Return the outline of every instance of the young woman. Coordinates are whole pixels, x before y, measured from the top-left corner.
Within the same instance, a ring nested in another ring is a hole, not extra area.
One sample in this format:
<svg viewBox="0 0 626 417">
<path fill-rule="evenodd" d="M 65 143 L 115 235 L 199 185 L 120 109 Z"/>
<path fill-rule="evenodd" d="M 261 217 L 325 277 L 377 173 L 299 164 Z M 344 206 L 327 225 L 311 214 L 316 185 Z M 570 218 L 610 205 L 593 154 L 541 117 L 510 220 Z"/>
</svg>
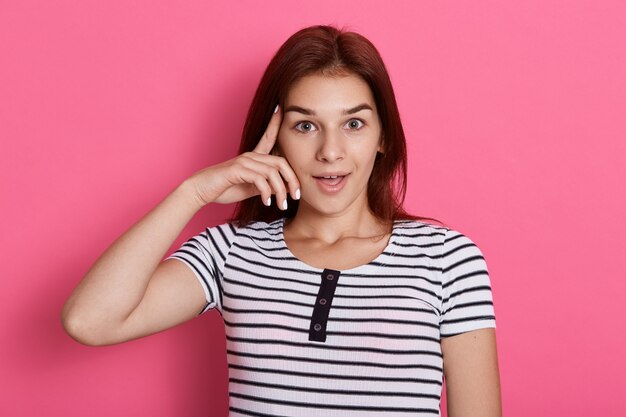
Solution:
<svg viewBox="0 0 626 417">
<path fill-rule="evenodd" d="M 449 416 L 499 416 L 501 407 L 494 328 L 495 322 L 488 271 L 481 252 L 469 238 L 450 228 L 435 226 L 402 210 L 406 177 L 405 139 L 391 83 L 382 60 L 373 45 L 361 35 L 319 25 L 296 32 L 276 53 L 262 78 L 246 120 L 239 156 L 193 174 L 119 239 L 97 261 L 72 294 L 63 311 L 63 323 L 70 336 L 88 345 L 114 344 L 162 331 L 214 308 L 222 315 L 226 328 L 231 416 L 437 416 L 445 374 Z M 164 261 L 165 253 L 197 211 L 208 203 L 239 203 L 232 221 L 200 232 Z"/>
</svg>

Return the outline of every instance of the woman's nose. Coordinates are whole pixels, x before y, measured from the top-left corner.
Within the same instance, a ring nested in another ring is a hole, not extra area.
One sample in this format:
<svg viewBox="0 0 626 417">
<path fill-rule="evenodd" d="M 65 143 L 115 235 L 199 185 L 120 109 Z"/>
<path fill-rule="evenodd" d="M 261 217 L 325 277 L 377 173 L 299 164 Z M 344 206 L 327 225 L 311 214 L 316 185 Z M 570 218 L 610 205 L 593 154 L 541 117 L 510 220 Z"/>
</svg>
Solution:
<svg viewBox="0 0 626 417">
<path fill-rule="evenodd" d="M 340 132 L 330 131 L 327 130 L 323 133 L 318 151 L 318 155 L 317 156 L 319 160 L 327 162 L 332 162 L 343 159 L 345 155 L 344 143 L 343 143 Z"/>
</svg>

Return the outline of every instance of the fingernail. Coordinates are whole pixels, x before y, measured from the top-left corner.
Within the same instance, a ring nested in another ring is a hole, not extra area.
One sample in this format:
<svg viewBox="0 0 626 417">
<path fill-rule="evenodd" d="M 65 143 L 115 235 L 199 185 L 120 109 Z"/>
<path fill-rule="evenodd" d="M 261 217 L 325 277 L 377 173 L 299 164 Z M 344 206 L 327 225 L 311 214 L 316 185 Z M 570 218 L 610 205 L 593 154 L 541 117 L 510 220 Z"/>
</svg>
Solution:
<svg viewBox="0 0 626 417">
<path fill-rule="evenodd" d="M 287 210 L 288 206 L 286 198 L 283 202 L 282 206 L 283 210 Z"/>
<path fill-rule="evenodd" d="M 300 193 L 300 189 L 298 188 L 295 193 L 295 199 L 298 200 L 299 200 L 301 195 Z"/>
<path fill-rule="evenodd" d="M 276 105 L 276 106 L 273 112 L 274 114 L 277 113 L 279 106 L 280 105 Z"/>
<path fill-rule="evenodd" d="M 269 197 L 266 202 L 266 206 L 270 206 L 271 204 L 271 197 Z"/>
</svg>

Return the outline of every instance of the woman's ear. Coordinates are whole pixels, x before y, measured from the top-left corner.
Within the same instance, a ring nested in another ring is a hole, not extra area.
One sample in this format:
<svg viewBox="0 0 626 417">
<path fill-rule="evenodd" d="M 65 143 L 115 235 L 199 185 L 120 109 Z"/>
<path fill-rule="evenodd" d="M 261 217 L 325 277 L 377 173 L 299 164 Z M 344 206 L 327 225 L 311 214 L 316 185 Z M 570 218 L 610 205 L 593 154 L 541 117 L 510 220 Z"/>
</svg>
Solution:
<svg viewBox="0 0 626 417">
<path fill-rule="evenodd" d="M 381 154 L 384 154 L 384 136 L 382 133 L 379 140 L 378 149 L 377 147 L 377 152 Z"/>
</svg>

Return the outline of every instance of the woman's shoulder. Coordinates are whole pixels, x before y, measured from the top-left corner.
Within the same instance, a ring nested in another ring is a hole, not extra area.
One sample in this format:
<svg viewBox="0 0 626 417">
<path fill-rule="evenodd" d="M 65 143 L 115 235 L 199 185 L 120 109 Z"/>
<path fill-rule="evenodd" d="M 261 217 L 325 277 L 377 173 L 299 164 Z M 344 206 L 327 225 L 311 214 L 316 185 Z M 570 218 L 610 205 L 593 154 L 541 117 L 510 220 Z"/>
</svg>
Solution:
<svg viewBox="0 0 626 417">
<path fill-rule="evenodd" d="M 474 242 L 464 233 L 452 227 L 421 220 L 397 220 L 394 224 L 394 233 L 401 239 L 408 241 L 425 241 L 443 246 L 456 246 L 461 243 L 475 246 Z"/>
<path fill-rule="evenodd" d="M 399 234 L 408 233 L 413 233 L 417 236 L 431 235 L 434 236 L 444 236 L 450 229 L 447 227 L 421 220 L 403 219 L 394 221 L 394 231 Z"/>
<path fill-rule="evenodd" d="M 394 244 L 407 253 L 419 253 L 436 261 L 440 269 L 446 277 L 444 281 L 454 280 L 456 276 L 467 274 L 468 277 L 476 273 L 487 273 L 486 261 L 482 251 L 471 238 L 462 232 L 453 228 L 421 221 L 410 220 L 396 222 L 394 228 L 395 239 Z"/>
<path fill-rule="evenodd" d="M 240 224 L 233 222 L 225 223 L 215 227 L 224 229 L 227 228 L 231 230 L 233 235 L 240 236 L 245 236 L 253 238 L 263 237 L 280 236 L 282 232 L 282 228 L 284 220 L 282 218 L 270 222 L 262 221 L 255 221 L 245 224 Z"/>
</svg>

